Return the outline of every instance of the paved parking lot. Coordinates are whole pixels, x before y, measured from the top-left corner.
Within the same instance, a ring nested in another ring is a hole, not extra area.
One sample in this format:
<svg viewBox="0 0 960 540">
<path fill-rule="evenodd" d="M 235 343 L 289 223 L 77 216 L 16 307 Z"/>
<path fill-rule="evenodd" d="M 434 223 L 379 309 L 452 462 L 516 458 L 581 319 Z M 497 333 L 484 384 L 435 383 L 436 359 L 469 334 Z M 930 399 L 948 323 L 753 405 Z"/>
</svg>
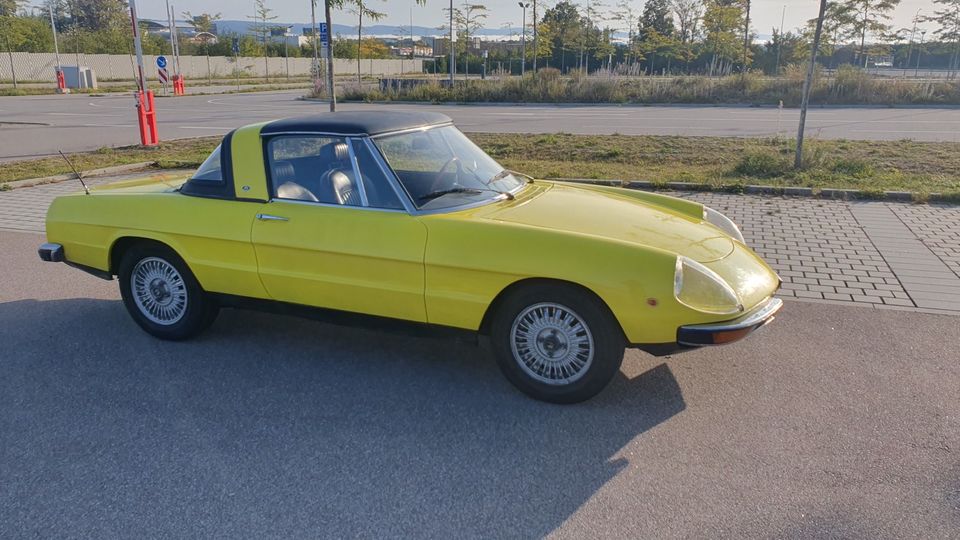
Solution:
<svg viewBox="0 0 960 540">
<path fill-rule="evenodd" d="M 41 234 L 0 231 L 0 537 L 224 537 L 228 538 L 345 537 L 511 538 L 549 535 L 559 538 L 955 538 L 960 536 L 960 373 L 956 346 L 957 316 L 790 301 L 776 321 L 744 342 L 661 359 L 629 350 L 621 373 L 604 393 L 585 404 L 563 407 L 533 401 L 516 392 L 500 375 L 484 349 L 444 340 L 415 339 L 249 312 L 225 311 L 208 333 L 191 342 L 160 342 L 139 331 L 119 303 L 116 285 L 35 257 Z"/>
</svg>

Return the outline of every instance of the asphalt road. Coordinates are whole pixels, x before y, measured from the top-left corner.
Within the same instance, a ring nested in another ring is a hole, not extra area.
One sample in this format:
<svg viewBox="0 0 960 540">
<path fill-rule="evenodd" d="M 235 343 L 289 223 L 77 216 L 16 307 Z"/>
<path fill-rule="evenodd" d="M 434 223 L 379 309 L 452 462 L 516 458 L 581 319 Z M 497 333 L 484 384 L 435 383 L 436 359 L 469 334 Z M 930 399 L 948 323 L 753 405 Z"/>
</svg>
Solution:
<svg viewBox="0 0 960 540">
<path fill-rule="evenodd" d="M 483 349 L 451 341 L 408 338 L 249 312 L 225 311 L 208 333 L 189 343 L 166 343 L 147 336 L 126 316 L 113 283 L 102 281 L 62 265 L 38 262 L 35 251 L 40 235 L 0 232 L 0 505 L 0 537 L 531 537 L 551 534 L 557 537 L 944 538 L 960 536 L 960 371 L 955 340 L 957 317 L 789 301 L 779 320 L 745 342 L 664 359 L 629 351 L 621 373 L 604 393 L 588 403 L 564 407 L 535 402 L 512 390 Z"/>
<path fill-rule="evenodd" d="M 447 113 L 464 131 L 537 133 L 556 132 L 588 134 L 630 134 L 738 136 L 794 136 L 799 113 L 793 109 L 699 106 L 612 106 L 341 104 L 340 110 L 375 109 L 428 109 Z M 105 146 L 138 144 L 139 137 L 132 95 L 106 95 L 101 97 L 69 96 L 0 97 L 0 160 L 54 154 L 60 149 L 67 151 L 93 150 Z M 160 137 L 164 139 L 223 134 L 231 129 L 254 122 L 326 111 L 326 103 L 295 100 L 303 91 L 293 91 L 212 96 L 189 96 L 157 100 Z M 808 115 L 807 134 L 814 137 L 889 140 L 960 141 L 960 108 L 860 108 L 812 109 Z"/>
</svg>

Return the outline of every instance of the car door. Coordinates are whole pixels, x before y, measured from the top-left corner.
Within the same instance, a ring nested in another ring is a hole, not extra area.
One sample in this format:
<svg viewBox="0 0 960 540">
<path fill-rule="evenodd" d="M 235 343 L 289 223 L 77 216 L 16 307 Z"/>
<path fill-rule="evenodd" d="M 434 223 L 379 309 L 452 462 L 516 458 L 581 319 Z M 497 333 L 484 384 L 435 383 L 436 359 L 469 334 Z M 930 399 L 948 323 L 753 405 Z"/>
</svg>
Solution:
<svg viewBox="0 0 960 540">
<path fill-rule="evenodd" d="M 364 139 L 311 135 L 277 135 L 265 142 L 271 200 L 260 207 L 253 225 L 252 235 L 261 281 L 274 300 L 421 322 L 425 322 L 423 257 L 426 243 L 426 227 L 408 212 L 399 192 L 375 151 Z"/>
</svg>

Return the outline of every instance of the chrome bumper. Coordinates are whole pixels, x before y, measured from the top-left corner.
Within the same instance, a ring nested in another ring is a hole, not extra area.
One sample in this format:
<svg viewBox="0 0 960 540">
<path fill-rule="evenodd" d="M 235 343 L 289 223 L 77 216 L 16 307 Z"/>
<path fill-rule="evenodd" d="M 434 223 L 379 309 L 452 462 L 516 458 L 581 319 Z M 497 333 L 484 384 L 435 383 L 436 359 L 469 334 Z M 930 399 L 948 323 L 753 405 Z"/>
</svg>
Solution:
<svg viewBox="0 0 960 540">
<path fill-rule="evenodd" d="M 52 262 L 65 262 L 64 254 L 64 250 L 62 245 L 54 243 L 43 243 L 38 249 L 39 256 L 43 261 Z"/>
<path fill-rule="evenodd" d="M 708 324 L 683 326 L 677 330 L 677 343 L 684 346 L 698 347 L 709 345 L 718 345 L 730 343 L 740 340 L 755 330 L 772 321 L 783 304 L 782 300 L 775 298 L 770 298 L 752 311 L 734 320 Z"/>
</svg>

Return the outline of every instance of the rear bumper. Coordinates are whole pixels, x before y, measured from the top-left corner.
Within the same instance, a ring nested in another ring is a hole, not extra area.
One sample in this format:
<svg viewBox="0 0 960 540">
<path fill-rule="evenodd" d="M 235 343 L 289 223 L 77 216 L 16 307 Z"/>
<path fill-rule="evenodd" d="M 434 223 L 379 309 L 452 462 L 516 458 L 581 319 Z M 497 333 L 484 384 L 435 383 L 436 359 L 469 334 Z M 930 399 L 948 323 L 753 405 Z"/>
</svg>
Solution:
<svg viewBox="0 0 960 540">
<path fill-rule="evenodd" d="M 91 267 L 66 260 L 63 245 L 55 243 L 45 243 L 38 247 L 38 254 L 41 260 L 48 262 L 62 262 L 70 266 L 78 269 L 105 280 L 112 280 L 113 276 L 110 272 Z"/>
<path fill-rule="evenodd" d="M 726 344 L 742 339 L 755 330 L 772 321 L 783 305 L 782 299 L 770 298 L 748 313 L 734 320 L 708 324 L 681 326 L 677 332 L 677 343 L 682 346 L 695 347 Z"/>
<path fill-rule="evenodd" d="M 41 260 L 48 262 L 65 262 L 64 251 L 62 244 L 52 243 L 45 243 L 38 247 L 38 253 Z"/>
</svg>

